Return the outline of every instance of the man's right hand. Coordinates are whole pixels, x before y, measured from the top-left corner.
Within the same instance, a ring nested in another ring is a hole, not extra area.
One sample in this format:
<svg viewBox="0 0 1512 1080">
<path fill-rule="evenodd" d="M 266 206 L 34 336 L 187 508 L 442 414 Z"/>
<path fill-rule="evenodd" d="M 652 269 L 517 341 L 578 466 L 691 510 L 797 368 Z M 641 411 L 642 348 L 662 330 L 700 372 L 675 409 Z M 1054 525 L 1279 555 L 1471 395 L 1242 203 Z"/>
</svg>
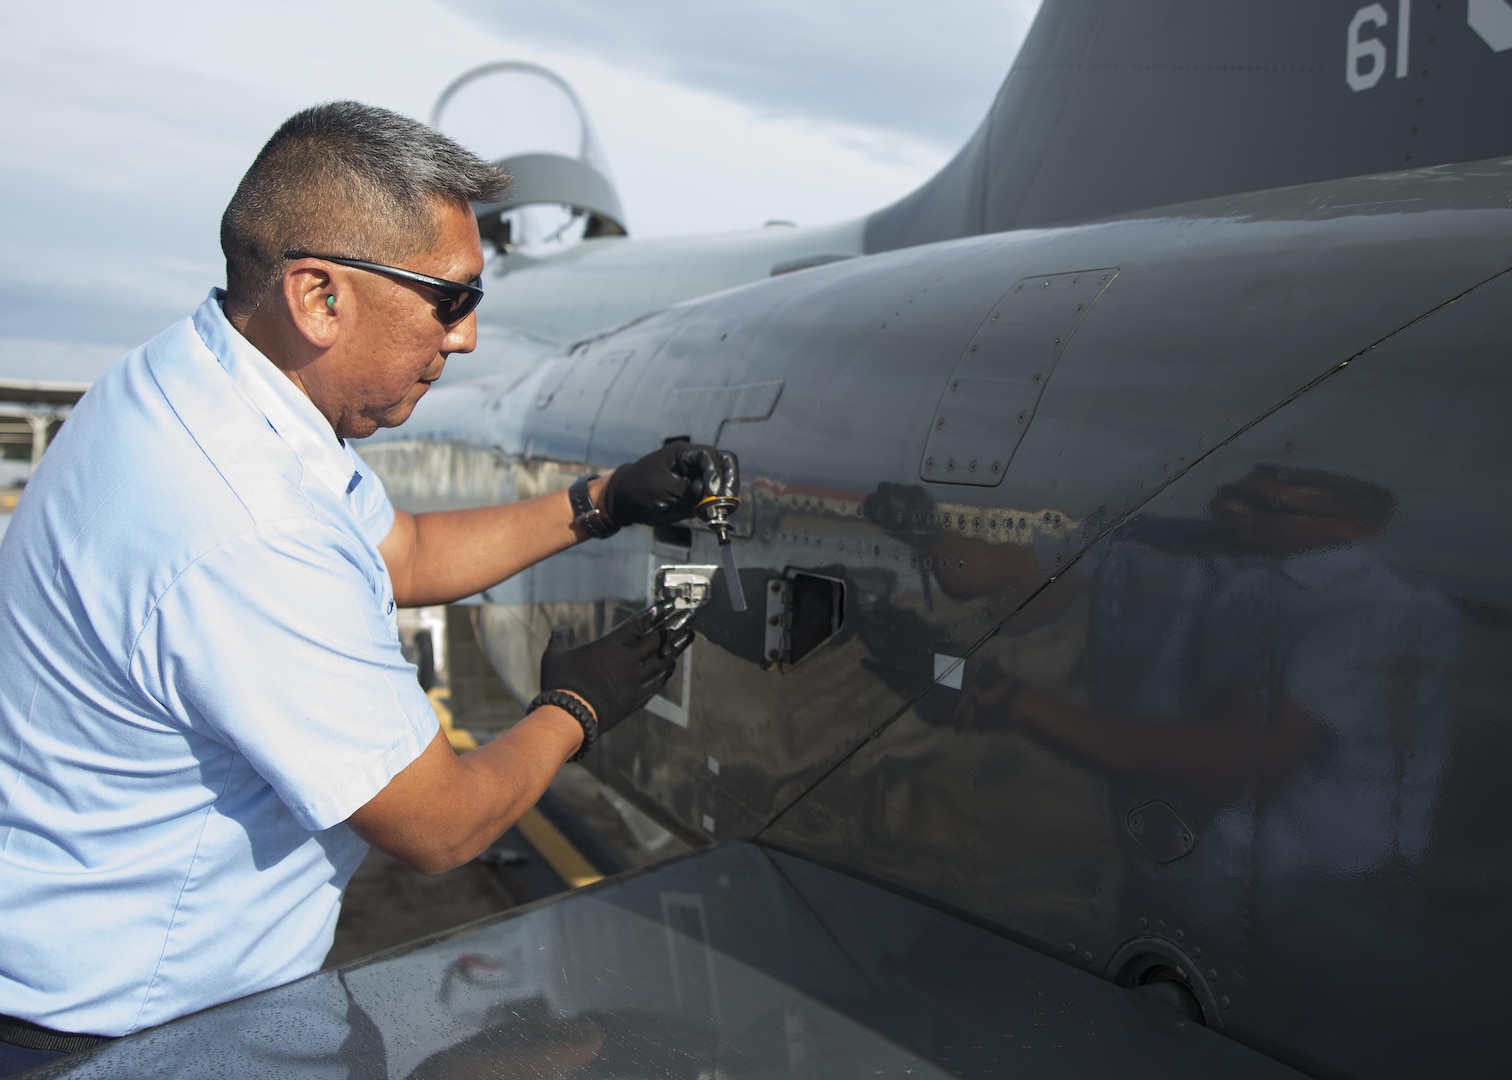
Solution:
<svg viewBox="0 0 1512 1080">
<path fill-rule="evenodd" d="M 658 604 L 629 619 L 595 640 L 574 648 L 571 628 L 560 628 L 553 633 L 541 660 L 541 691 L 554 690 L 567 691 L 582 699 L 594 713 L 601 734 L 641 707 L 671 678 L 678 658 L 692 641 L 692 629 L 667 630 L 665 621 L 668 613 Z"/>
</svg>

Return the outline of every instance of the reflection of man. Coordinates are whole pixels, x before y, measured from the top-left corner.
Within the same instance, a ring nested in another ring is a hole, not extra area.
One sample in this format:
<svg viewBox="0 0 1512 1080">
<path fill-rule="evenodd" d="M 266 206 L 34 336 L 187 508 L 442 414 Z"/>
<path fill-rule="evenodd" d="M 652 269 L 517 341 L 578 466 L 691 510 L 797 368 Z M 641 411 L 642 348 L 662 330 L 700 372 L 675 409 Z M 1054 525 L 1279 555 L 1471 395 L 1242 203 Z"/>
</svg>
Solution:
<svg viewBox="0 0 1512 1080">
<path fill-rule="evenodd" d="M 1025 688 L 1013 702 L 1017 716 L 1052 740 L 1115 771 L 1176 781 L 1222 805 L 1249 789 L 1261 797 L 1251 853 L 1264 872 L 1357 873 L 1378 867 L 1393 855 L 1414 863 L 1423 854 L 1443 754 L 1446 670 L 1455 644 L 1453 612 L 1437 592 L 1406 583 L 1361 545 L 1384 528 L 1395 506 L 1391 493 L 1374 484 L 1333 474 L 1263 465 L 1217 493 L 1212 523 L 1170 523 L 1117 538 L 1091 571 L 1096 622 L 1089 659 L 1097 709 L 1082 709 Z M 1249 843 L 1248 811 L 1233 810 L 1213 823 L 1237 845 Z"/>
<path fill-rule="evenodd" d="M 0 1012 L 0 1074 L 315 971 L 328 948 L 343 888 L 369 843 L 428 873 L 470 860 L 536 800 L 561 763 L 646 700 L 668 677 L 689 636 L 663 630 L 653 611 L 577 648 L 556 637 L 543 659 L 540 706 L 505 736 L 459 759 L 450 749 L 398 643 L 394 607 L 456 601 L 614 525 L 681 520 L 706 489 L 734 487 L 734 459 L 681 443 L 566 492 L 505 506 L 412 516 L 396 510 L 346 440 L 403 422 L 452 354 L 473 349 L 483 256 L 470 202 L 496 194 L 508 178 L 437 133 L 394 114 L 348 102 L 305 110 L 280 127 L 244 178 L 221 223 L 229 288 L 100 377 L 42 464 L 0 548 Z"/>
<path fill-rule="evenodd" d="M 1242 482 L 1222 491 L 1214 509 L 1239 542 L 1278 561 L 1268 583 L 1285 640 L 1280 692 L 1300 706 L 1324 734 L 1321 745 L 1261 808 L 1254 836 L 1256 862 L 1272 880 L 1296 873 L 1354 876 L 1380 868 L 1393 859 L 1414 866 L 1425 853 L 1445 750 L 1448 672 L 1458 645 L 1457 621 L 1451 607 L 1435 590 L 1410 584 L 1383 564 L 1361 543 L 1382 531 L 1395 507 L 1392 495 L 1375 484 L 1330 474 L 1261 466 Z"/>
</svg>

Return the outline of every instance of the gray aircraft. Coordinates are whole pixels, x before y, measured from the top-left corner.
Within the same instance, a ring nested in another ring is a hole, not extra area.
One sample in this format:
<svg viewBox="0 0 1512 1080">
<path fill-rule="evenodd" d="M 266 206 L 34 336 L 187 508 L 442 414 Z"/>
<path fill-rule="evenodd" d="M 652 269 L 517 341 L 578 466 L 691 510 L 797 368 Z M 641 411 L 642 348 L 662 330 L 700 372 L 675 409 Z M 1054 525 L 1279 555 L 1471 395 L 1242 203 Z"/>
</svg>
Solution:
<svg viewBox="0 0 1512 1080">
<path fill-rule="evenodd" d="M 479 210 L 496 245 L 477 354 L 499 374 L 432 390 L 409 424 L 362 450 L 408 509 L 485 503 L 551 490 L 683 436 L 738 452 L 744 476 L 732 543 L 747 611 L 731 603 L 715 535 L 698 520 L 582 546 L 486 593 L 477 619 L 483 649 L 514 692 L 528 699 L 547 632 L 564 623 L 590 635 L 664 594 L 696 607 L 698 636 L 666 694 L 606 737 L 589 761 L 606 782 L 704 849 L 385 957 L 231 1004 L 67 1062 L 52 1075 L 198 1075 L 208 1070 L 379 1076 L 1181 1076 L 1498 1074 L 1512 856 L 1499 828 L 1512 812 L 1512 476 L 1512 377 L 1512 3 L 1507 0 L 1047 0 L 986 120 L 941 174 L 895 205 L 843 225 L 684 241 L 628 240 L 612 185 L 585 156 L 518 159 L 515 201 Z M 531 200 L 575 206 L 588 237 L 553 256 L 516 251 L 515 211 Z"/>
</svg>

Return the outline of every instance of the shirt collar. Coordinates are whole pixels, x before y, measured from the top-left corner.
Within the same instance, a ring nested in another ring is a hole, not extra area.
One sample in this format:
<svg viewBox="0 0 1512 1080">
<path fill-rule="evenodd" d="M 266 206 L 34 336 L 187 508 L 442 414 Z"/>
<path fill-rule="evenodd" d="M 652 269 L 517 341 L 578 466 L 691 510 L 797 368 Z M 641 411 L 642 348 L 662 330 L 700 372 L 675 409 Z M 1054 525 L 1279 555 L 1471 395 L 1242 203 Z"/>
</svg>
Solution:
<svg viewBox="0 0 1512 1080">
<path fill-rule="evenodd" d="M 1357 544 L 1345 544 L 1340 546 L 1302 553 L 1282 560 L 1282 570 L 1286 577 L 1305 588 L 1314 589 L 1328 586 L 1342 579 L 1362 573 L 1371 568 L 1374 559 Z"/>
<path fill-rule="evenodd" d="M 305 469 L 335 493 L 349 493 L 353 485 L 353 461 L 343 442 L 337 437 L 331 425 L 300 388 L 228 322 L 223 310 L 225 291 L 215 287 L 193 316 L 194 328 L 231 379 L 238 393 L 254 408 L 263 414 L 271 427 L 294 452 Z"/>
</svg>

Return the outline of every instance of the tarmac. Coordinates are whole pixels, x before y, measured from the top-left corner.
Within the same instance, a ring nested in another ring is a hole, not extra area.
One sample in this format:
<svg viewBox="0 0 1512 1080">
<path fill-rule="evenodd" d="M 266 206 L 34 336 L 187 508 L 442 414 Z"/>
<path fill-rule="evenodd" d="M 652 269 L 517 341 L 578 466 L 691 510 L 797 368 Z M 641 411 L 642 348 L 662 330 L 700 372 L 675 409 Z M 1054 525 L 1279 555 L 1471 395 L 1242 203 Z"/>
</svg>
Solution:
<svg viewBox="0 0 1512 1080">
<path fill-rule="evenodd" d="M 475 860 L 442 875 L 426 876 L 376 850 L 371 851 L 351 880 L 325 967 L 339 966 L 628 870 L 690 851 L 690 847 L 631 808 L 579 765 L 566 765 L 533 815 L 547 827 L 526 825 L 512 829 Z"/>
</svg>

